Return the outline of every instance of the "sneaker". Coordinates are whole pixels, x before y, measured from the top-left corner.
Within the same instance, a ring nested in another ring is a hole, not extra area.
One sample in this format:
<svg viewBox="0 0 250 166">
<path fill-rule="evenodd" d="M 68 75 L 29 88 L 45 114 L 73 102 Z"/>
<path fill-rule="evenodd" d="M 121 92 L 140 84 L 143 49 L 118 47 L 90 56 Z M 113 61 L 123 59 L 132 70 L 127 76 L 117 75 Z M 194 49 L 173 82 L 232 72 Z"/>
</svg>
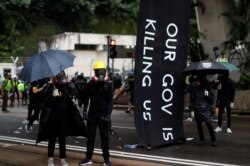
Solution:
<svg viewBox="0 0 250 166">
<path fill-rule="evenodd" d="M 25 125 L 25 129 L 27 133 L 31 133 L 32 131 L 32 126 Z"/>
<path fill-rule="evenodd" d="M 65 159 L 61 159 L 61 166 L 68 166 L 68 164 Z"/>
<path fill-rule="evenodd" d="M 86 158 L 79 163 L 80 166 L 89 165 L 93 163 L 91 160 L 91 159 Z"/>
<path fill-rule="evenodd" d="M 213 131 L 217 132 L 221 132 L 222 130 L 222 128 L 220 127 L 218 127 Z"/>
<path fill-rule="evenodd" d="M 54 162 L 53 159 L 48 159 L 48 166 L 54 166 Z"/>
<path fill-rule="evenodd" d="M 227 132 L 228 134 L 232 134 L 232 130 L 229 128 L 227 128 Z"/>
<path fill-rule="evenodd" d="M 190 117 L 186 119 L 186 121 L 191 122 L 192 122 L 192 118 Z"/>
<path fill-rule="evenodd" d="M 211 117 L 211 121 L 216 122 L 218 122 L 218 118 L 216 117 Z"/>
<path fill-rule="evenodd" d="M 105 160 L 104 164 L 102 165 L 105 166 L 112 166 L 112 164 L 109 160 Z"/>
<path fill-rule="evenodd" d="M 24 124 L 28 124 L 29 121 L 26 119 L 21 122 Z"/>
</svg>

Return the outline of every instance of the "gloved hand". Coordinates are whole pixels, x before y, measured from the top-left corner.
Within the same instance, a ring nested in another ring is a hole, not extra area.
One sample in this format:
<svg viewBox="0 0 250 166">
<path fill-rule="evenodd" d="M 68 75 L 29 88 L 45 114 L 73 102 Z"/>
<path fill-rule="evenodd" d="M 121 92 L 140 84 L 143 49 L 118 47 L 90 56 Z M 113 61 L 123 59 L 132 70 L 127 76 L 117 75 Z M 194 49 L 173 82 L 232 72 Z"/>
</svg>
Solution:
<svg viewBox="0 0 250 166">
<path fill-rule="evenodd" d="M 234 107 L 234 103 L 232 101 L 230 104 L 230 108 L 233 109 Z"/>
<path fill-rule="evenodd" d="M 100 121 L 102 124 L 103 125 L 109 128 L 111 128 L 111 120 L 110 115 L 106 115 L 108 116 L 102 116 L 100 117 Z"/>
<path fill-rule="evenodd" d="M 109 115 L 108 116 L 104 116 L 103 119 L 104 121 L 109 122 L 111 121 L 111 119 Z"/>
<path fill-rule="evenodd" d="M 209 92 L 206 90 L 205 89 L 204 94 L 205 96 L 209 96 Z"/>
</svg>

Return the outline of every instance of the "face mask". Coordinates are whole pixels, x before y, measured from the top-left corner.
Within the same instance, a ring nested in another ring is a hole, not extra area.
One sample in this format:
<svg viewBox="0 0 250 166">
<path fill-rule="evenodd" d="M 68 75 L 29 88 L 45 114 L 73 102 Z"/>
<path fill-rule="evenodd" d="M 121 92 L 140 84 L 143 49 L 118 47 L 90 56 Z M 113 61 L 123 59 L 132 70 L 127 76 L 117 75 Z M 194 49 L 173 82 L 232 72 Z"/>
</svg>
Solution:
<svg viewBox="0 0 250 166">
<path fill-rule="evenodd" d="M 98 79 L 98 81 L 105 81 L 106 77 L 106 70 L 104 69 L 98 69 L 96 70 L 95 71 L 95 75 Z"/>
</svg>

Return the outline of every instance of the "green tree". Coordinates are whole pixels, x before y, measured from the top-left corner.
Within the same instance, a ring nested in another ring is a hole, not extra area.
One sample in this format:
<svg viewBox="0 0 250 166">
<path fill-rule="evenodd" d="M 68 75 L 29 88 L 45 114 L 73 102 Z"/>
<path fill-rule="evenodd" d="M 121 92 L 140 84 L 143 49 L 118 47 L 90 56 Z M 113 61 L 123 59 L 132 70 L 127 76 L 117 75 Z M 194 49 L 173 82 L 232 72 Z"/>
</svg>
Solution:
<svg viewBox="0 0 250 166">
<path fill-rule="evenodd" d="M 241 43 L 244 45 L 245 49 L 250 50 L 250 42 L 249 38 L 250 34 L 250 1 L 248 0 L 227 0 L 230 4 L 230 9 L 224 13 L 222 14 L 226 17 L 227 17 L 232 27 L 229 33 L 230 40 L 226 41 L 225 42 L 225 47 L 229 48 L 229 49 L 233 48 Z M 242 72 L 250 72 L 250 59 L 249 54 L 246 59 L 244 65 L 243 63 L 241 67 L 242 69 L 243 67 Z"/>
<path fill-rule="evenodd" d="M 9 0 L 9 1 L 0 1 L 0 52 L 1 62 L 4 57 L 8 58 L 10 55 L 15 56 L 30 56 L 37 52 L 37 42 L 40 39 L 46 38 L 52 35 L 65 32 L 82 32 L 105 33 L 111 33 L 136 34 L 136 22 L 139 9 L 139 0 L 93 0 L 36 0 Z"/>
<path fill-rule="evenodd" d="M 250 32 L 250 1 L 248 0 L 228 0 L 228 1 L 230 4 L 230 9 L 222 14 L 226 17 L 227 17 L 232 26 L 232 27 L 229 33 L 230 39 L 229 41 L 233 42 L 232 43 L 232 44 L 236 44 L 236 41 L 245 41 L 247 38 Z"/>
<path fill-rule="evenodd" d="M 29 25 L 26 23 L 24 15 L 26 14 L 25 11 L 29 6 L 30 2 L 29 0 L 12 0 L 10 1 L 4 1 L 0 2 L 0 33 L 1 31 L 0 38 L 0 56 L 3 58 L 8 58 L 9 55 L 16 56 L 23 50 L 23 47 L 18 44 L 20 35 L 21 34 L 20 27 L 24 29 Z"/>
<path fill-rule="evenodd" d="M 98 6 L 96 11 L 96 15 L 98 16 L 100 22 L 99 23 L 95 28 L 97 32 L 107 33 L 128 34 L 136 34 L 137 26 L 137 21 L 139 10 L 139 0 L 108 0 L 104 1 L 102 0 L 98 0 Z"/>
</svg>

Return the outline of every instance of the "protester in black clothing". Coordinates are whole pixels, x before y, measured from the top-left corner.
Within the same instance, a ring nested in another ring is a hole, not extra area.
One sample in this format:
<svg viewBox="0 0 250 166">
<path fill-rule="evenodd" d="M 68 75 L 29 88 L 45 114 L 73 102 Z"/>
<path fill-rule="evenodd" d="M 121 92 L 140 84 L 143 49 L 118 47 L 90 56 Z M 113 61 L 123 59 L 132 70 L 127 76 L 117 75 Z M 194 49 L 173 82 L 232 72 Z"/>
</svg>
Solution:
<svg viewBox="0 0 250 166">
<path fill-rule="evenodd" d="M 221 132 L 222 130 L 222 117 L 223 113 L 225 110 L 226 108 L 227 120 L 227 133 L 231 134 L 232 133 L 231 126 L 231 110 L 234 106 L 235 91 L 235 87 L 233 82 L 230 78 L 229 80 L 229 74 L 227 71 L 227 73 L 219 75 L 218 79 L 220 83 L 220 84 L 217 89 L 218 89 L 216 105 L 217 105 L 219 109 L 218 116 L 218 126 L 215 130 L 215 132 Z"/>
<path fill-rule="evenodd" d="M 129 74 L 128 83 L 128 87 L 127 91 L 128 93 L 129 91 L 130 95 L 128 103 L 128 108 L 126 112 L 129 113 L 131 112 L 131 109 L 133 105 L 134 101 L 134 76 L 132 73 L 130 76 Z"/>
<path fill-rule="evenodd" d="M 84 104 L 84 111 L 86 112 L 89 105 L 88 115 L 87 126 L 87 136 L 88 138 L 87 143 L 87 147 L 86 158 L 79 163 L 79 165 L 86 165 L 92 163 L 92 158 L 94 147 L 97 127 L 99 129 L 99 133 L 101 138 L 101 145 L 103 153 L 104 165 L 108 166 L 112 165 L 109 159 L 110 154 L 109 151 L 109 137 L 111 125 L 111 114 L 112 110 L 113 94 L 112 85 L 109 80 L 106 74 L 106 65 L 101 61 L 97 61 L 94 65 L 95 76 L 88 82 L 86 90 L 86 96 Z M 90 101 L 90 106 L 89 103 L 89 99 Z"/>
<path fill-rule="evenodd" d="M 62 72 L 52 78 L 52 83 L 48 84 L 45 93 L 46 98 L 41 114 L 40 124 L 39 128 L 39 132 L 37 142 L 48 139 L 48 166 L 54 166 L 54 152 L 57 139 L 59 143 L 59 154 L 61 161 L 61 166 L 68 166 L 68 165 L 65 159 L 66 157 L 66 136 L 85 136 L 86 131 L 85 130 L 85 126 L 82 119 L 80 122 L 83 125 L 79 127 L 75 122 L 75 119 L 72 118 L 73 112 L 72 105 L 74 105 L 71 99 L 71 91 L 65 78 L 65 74 L 66 73 Z"/>
<path fill-rule="evenodd" d="M 45 99 L 44 92 L 44 90 L 47 84 L 47 79 L 40 79 L 42 80 L 35 81 L 31 83 L 31 90 L 30 95 L 31 93 L 31 99 L 33 99 L 34 100 L 29 102 L 31 102 L 28 108 L 29 110 L 29 114 L 31 113 L 30 110 L 31 112 L 33 107 L 34 108 L 34 112 L 32 116 L 29 119 L 29 121 L 27 125 L 25 126 L 26 132 L 31 132 L 32 130 L 32 126 L 35 120 L 38 120 L 41 109 Z"/>
<path fill-rule="evenodd" d="M 192 121 L 194 117 L 194 108 L 192 104 L 192 99 L 193 101 L 192 96 L 192 92 L 195 86 L 194 87 L 195 83 L 195 77 L 192 75 L 191 75 L 188 80 L 188 84 L 189 83 L 187 87 L 184 92 L 184 94 L 189 93 L 189 108 L 188 106 L 189 115 L 187 119 L 187 121 Z"/>
<path fill-rule="evenodd" d="M 31 86 L 29 89 L 29 99 L 28 110 L 26 122 L 25 120 L 23 123 L 29 123 L 29 122 L 31 119 L 33 112 L 35 108 L 35 103 L 36 105 L 35 101 L 35 97 L 33 92 L 33 88 L 34 86 L 36 87 L 37 85 L 33 83 L 29 85 Z M 35 120 L 38 121 L 38 117 L 37 116 Z"/>
<path fill-rule="evenodd" d="M 120 73 L 116 73 L 115 77 L 114 78 L 114 86 L 115 90 L 118 89 L 120 89 L 122 86 L 122 79 L 120 75 L 118 74 Z"/>
<path fill-rule="evenodd" d="M 86 89 L 87 81 L 84 77 L 84 75 L 82 72 L 81 74 L 77 76 L 74 82 L 77 92 L 77 96 L 78 102 L 79 107 L 82 107 L 84 99 Z"/>
<path fill-rule="evenodd" d="M 202 122 L 204 121 L 207 127 L 210 134 L 211 139 L 212 143 L 211 144 L 212 146 L 216 146 L 217 145 L 215 136 L 213 128 L 210 120 L 210 116 L 212 108 L 214 97 L 213 93 L 212 88 L 209 84 L 206 78 L 206 76 L 202 75 L 197 75 L 196 82 L 195 80 L 194 88 L 191 95 L 191 101 L 194 108 L 195 113 L 195 117 L 198 131 L 200 140 L 200 145 L 204 145 L 205 143 L 205 139 L 203 130 L 202 126 Z"/>
</svg>

